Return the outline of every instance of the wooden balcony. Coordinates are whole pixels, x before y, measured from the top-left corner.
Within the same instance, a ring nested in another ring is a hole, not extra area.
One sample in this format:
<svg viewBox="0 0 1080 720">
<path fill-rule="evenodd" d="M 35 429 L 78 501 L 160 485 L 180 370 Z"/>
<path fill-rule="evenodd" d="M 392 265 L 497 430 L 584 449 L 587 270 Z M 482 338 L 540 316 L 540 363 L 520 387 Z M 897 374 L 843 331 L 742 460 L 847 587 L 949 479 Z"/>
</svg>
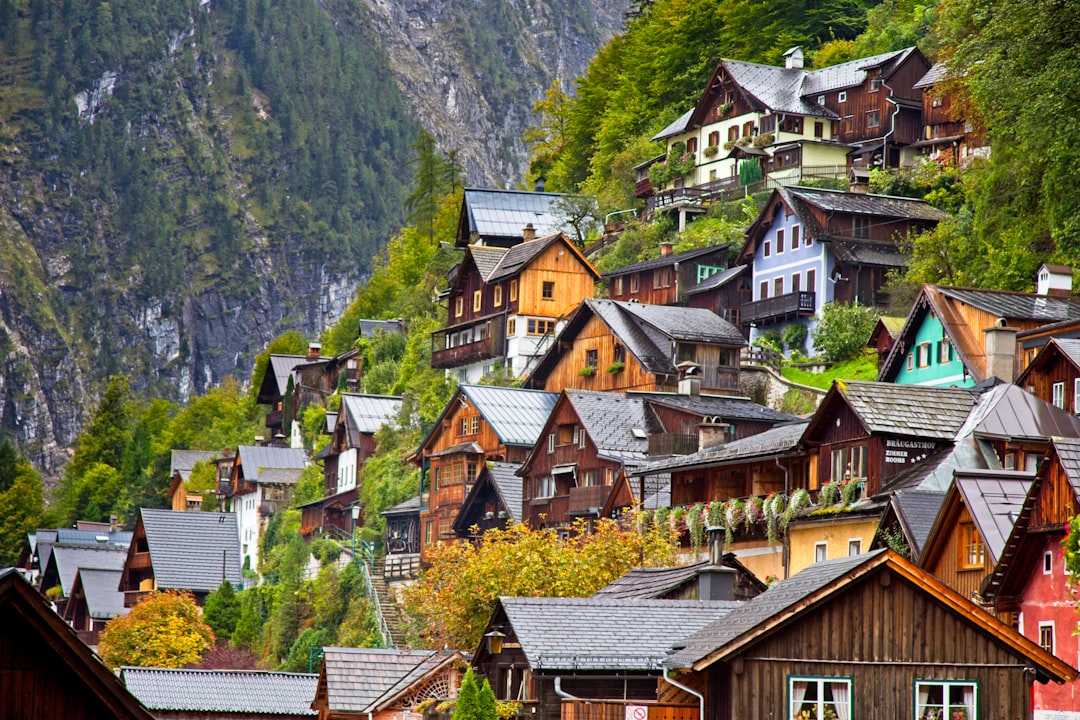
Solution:
<svg viewBox="0 0 1080 720">
<path fill-rule="evenodd" d="M 458 367 L 495 357 L 493 338 L 489 337 L 476 342 L 445 349 L 432 351 L 431 367 L 444 369 Z"/>
<path fill-rule="evenodd" d="M 624 720 L 631 715 L 627 712 L 629 705 L 645 707 L 647 711 L 646 720 L 699 720 L 699 706 L 630 700 L 564 700 L 561 705 L 561 720 Z"/>
<path fill-rule="evenodd" d="M 444 369 L 457 367 L 501 356 L 503 349 L 503 326 L 505 321 L 503 313 L 496 316 L 488 316 L 466 323 L 441 329 L 431 334 L 432 350 L 431 367 Z M 471 335 L 475 338 L 482 334 L 484 337 L 462 344 L 455 344 L 453 339 L 464 331 L 471 331 Z"/>
<path fill-rule="evenodd" d="M 601 485 L 594 486 L 578 487 L 570 488 L 569 494 L 568 513 L 572 515 L 597 514 L 606 502 L 613 486 Z"/>
<path fill-rule="evenodd" d="M 697 434 L 660 433 L 650 435 L 648 439 L 648 453 L 650 457 L 655 456 L 688 455 L 698 451 L 699 447 L 699 438 Z"/>
<path fill-rule="evenodd" d="M 283 418 L 283 411 L 279 409 L 269 410 L 267 414 L 265 424 L 267 428 L 278 428 L 281 426 Z"/>
<path fill-rule="evenodd" d="M 545 498 L 534 498 L 527 503 L 526 514 L 533 527 L 549 527 L 568 521 L 569 499 L 568 495 Z"/>
<path fill-rule="evenodd" d="M 760 323 L 767 324 L 800 317 L 805 317 L 813 315 L 816 309 L 816 298 L 814 292 L 798 291 L 744 304 L 741 313 L 743 324 Z"/>
</svg>

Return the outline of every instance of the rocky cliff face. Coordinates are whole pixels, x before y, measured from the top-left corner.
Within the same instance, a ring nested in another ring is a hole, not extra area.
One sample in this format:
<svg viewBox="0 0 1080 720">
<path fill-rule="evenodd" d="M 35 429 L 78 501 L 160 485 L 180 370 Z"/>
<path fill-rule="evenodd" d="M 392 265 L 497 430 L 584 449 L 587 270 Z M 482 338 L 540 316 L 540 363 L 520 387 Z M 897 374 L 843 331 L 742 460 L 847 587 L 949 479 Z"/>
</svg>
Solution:
<svg viewBox="0 0 1080 720">
<path fill-rule="evenodd" d="M 258 154 L 293 130 L 286 103 L 236 69 L 246 48 L 231 47 L 243 6 L 200 2 L 198 14 L 163 33 L 151 68 L 98 59 L 81 83 L 48 80 L 48 92 L 63 93 L 52 110 L 36 96 L 52 66 L 30 71 L 32 61 L 0 55 L 0 87 L 26 87 L 27 106 L 0 105 L 0 434 L 11 437 L 47 477 L 57 477 L 107 376 L 123 371 L 148 395 L 181 401 L 232 374 L 246 381 L 255 355 L 280 333 L 293 328 L 313 338 L 340 315 L 364 275 L 370 245 L 346 240 L 360 228 L 384 239 L 393 217 L 352 214 L 332 251 L 326 249 L 333 204 L 316 205 L 335 189 L 333 176 L 308 198 L 290 198 L 279 176 L 335 165 L 336 157 L 286 165 L 287 154 Z M 521 179 L 528 159 L 519 134 L 531 123 L 530 106 L 557 77 L 569 88 L 599 47 L 621 26 L 626 0 L 529 0 L 365 0 L 368 4 L 319 3 L 339 33 L 372 26 L 409 111 L 447 149 L 456 148 L 471 184 L 506 186 Z M 413 130 L 393 136 L 378 130 L 389 160 L 363 165 L 366 180 L 386 193 L 365 195 L 364 206 L 382 205 L 397 211 L 408 174 L 407 149 Z M 362 102 L 390 106 L 386 89 Z M 67 150 L 82 143 L 78 162 L 64 162 Z M 49 112 L 68 119 L 63 126 L 41 120 Z M 128 0 L 111 2 L 114 18 Z M 266 31 L 246 43 L 274 39 Z M 367 18 L 343 17 L 345 13 L 371 13 Z M 20 32 L 31 30 L 27 11 Z"/>
</svg>

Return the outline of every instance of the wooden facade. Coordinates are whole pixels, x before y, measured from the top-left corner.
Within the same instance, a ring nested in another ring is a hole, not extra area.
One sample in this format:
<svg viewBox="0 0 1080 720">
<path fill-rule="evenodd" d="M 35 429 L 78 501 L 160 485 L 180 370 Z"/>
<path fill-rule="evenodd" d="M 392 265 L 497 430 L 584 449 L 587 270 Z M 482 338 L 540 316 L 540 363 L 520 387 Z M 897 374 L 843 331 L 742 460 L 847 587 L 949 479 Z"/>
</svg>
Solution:
<svg viewBox="0 0 1080 720">
<path fill-rule="evenodd" d="M 940 64 L 934 66 L 915 87 L 921 91 L 923 125 L 921 137 L 914 145 L 921 154 L 943 165 L 957 166 L 968 162 L 973 156 L 984 155 L 988 145 L 986 129 L 965 117 L 964 108 L 955 92 L 955 83 L 948 78 L 946 68 Z"/>
<path fill-rule="evenodd" d="M 1045 402 L 1052 404 L 1074 414 L 1080 414 L 1080 368 L 1077 364 L 1077 359 L 1062 350 L 1058 343 L 1048 342 L 1017 380 L 1017 384 Z"/>
<path fill-rule="evenodd" d="M 741 326 L 741 310 L 743 305 L 752 301 L 753 297 L 751 274 L 749 270 L 745 270 L 736 277 L 721 285 L 706 290 L 692 291 L 686 295 L 686 303 L 689 307 L 706 309 L 716 314 L 733 325 L 742 329 L 744 336 L 748 334 L 749 328 Z"/>
<path fill-rule="evenodd" d="M 611 271 L 605 275 L 611 300 L 628 301 L 635 300 L 642 303 L 664 305 L 677 304 L 683 300 L 687 291 L 712 274 L 728 268 L 729 249 L 727 245 L 716 246 L 707 252 L 697 251 L 673 254 L 669 251 L 658 259 Z"/>
<path fill-rule="evenodd" d="M 980 536 L 973 517 L 956 492 L 952 491 L 948 496 L 920 558 L 920 566 L 957 592 L 966 597 L 979 596 L 984 582 L 994 569 L 995 560 Z"/>
</svg>

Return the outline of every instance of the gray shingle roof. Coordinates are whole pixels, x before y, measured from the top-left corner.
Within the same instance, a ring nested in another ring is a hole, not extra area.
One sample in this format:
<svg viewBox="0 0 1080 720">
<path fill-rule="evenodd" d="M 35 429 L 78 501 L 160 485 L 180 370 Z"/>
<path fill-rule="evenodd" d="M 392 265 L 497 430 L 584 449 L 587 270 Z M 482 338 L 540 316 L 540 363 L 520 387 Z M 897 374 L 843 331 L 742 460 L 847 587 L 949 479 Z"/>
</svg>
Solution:
<svg viewBox="0 0 1080 720">
<path fill-rule="evenodd" d="M 675 340 L 737 346 L 742 347 L 748 344 L 738 329 L 708 309 L 638 303 L 620 302 L 618 304 L 623 311 L 650 325 L 665 335 Z"/>
<path fill-rule="evenodd" d="M 130 610 L 124 607 L 124 593 L 118 589 L 123 569 L 102 569 L 80 568 L 78 572 L 80 582 L 84 592 L 89 615 L 96 620 L 106 621 L 118 616 L 126 615 Z"/>
<path fill-rule="evenodd" d="M 147 708 L 154 711 L 179 711 L 191 713 L 237 713 L 245 716 L 264 715 L 292 715 L 311 716 L 317 714 L 311 707 L 318 685 L 319 675 L 241 670 L 211 670 L 122 667 L 121 679 L 133 695 Z"/>
<path fill-rule="evenodd" d="M 816 97 L 809 99 L 801 92 L 804 82 L 804 78 L 810 74 L 803 69 L 772 66 L 725 59 L 723 63 L 733 80 L 746 92 L 758 100 L 775 113 L 785 113 L 817 117 L 838 118 L 838 114 L 816 103 Z"/>
<path fill-rule="evenodd" d="M 220 453 L 209 451 L 185 450 L 172 449 L 171 453 L 170 476 L 176 472 L 179 471 L 184 482 L 188 480 L 192 469 L 197 462 L 207 462 L 220 456 Z"/>
<path fill-rule="evenodd" d="M 674 366 L 670 344 L 670 340 L 651 326 L 642 323 L 621 309 L 621 303 L 615 301 L 586 299 L 584 305 L 600 318 L 647 371 L 656 374 L 673 374 L 677 372 Z M 557 352 L 557 342 L 549 352 Z"/>
<path fill-rule="evenodd" d="M 901 491 L 894 494 L 890 501 L 898 518 L 902 525 L 916 558 L 920 555 L 946 496 L 944 492 Z"/>
<path fill-rule="evenodd" d="M 948 73 L 948 68 L 945 62 L 938 62 L 933 65 L 922 78 L 913 85 L 913 88 L 920 89 L 932 86 L 946 77 Z"/>
<path fill-rule="evenodd" d="M 659 393 L 631 392 L 630 394 L 640 396 L 652 405 L 658 405 L 677 408 L 705 416 L 719 416 L 725 420 L 748 420 L 764 422 L 788 422 L 799 421 L 797 417 L 757 404 L 748 398 L 727 396 L 697 395 L 692 396 L 672 393 Z"/>
<path fill-rule="evenodd" d="M 685 291 L 684 295 L 693 295 L 698 294 L 719 288 L 740 275 L 749 269 L 749 265 L 738 265 L 712 275 Z"/>
<path fill-rule="evenodd" d="M 662 600 L 587 598 L 504 598 L 499 601 L 533 670 L 651 670 L 659 668 L 674 639 L 687 636 L 708 624 L 731 613 L 741 603 L 729 601 L 710 602 Z"/>
<path fill-rule="evenodd" d="M 284 468 L 303 469 L 307 463 L 306 450 L 268 446 L 239 446 L 237 450 L 237 456 L 244 472 L 244 478 L 255 479 L 260 468 Z"/>
<path fill-rule="evenodd" d="M 885 551 L 879 550 L 858 555 L 814 564 L 750 600 L 723 618 L 710 624 L 688 638 L 683 648 L 675 652 L 664 665 L 674 668 L 688 668 L 713 652 L 743 635 L 809 596 L 841 578 L 847 573 L 875 558 Z"/>
<path fill-rule="evenodd" d="M 924 201 L 911 198 L 872 194 L 865 194 L 798 186 L 786 188 L 787 194 L 791 197 L 828 212 L 838 212 L 883 217 L 936 221 L 949 219 L 949 215 Z"/>
<path fill-rule="evenodd" d="M 310 358 L 300 355 L 287 355 L 271 354 L 270 356 L 268 372 L 272 372 L 275 379 L 278 395 L 284 395 L 287 389 L 289 377 L 296 366 L 306 363 Z"/>
<path fill-rule="evenodd" d="M 1069 438 L 1054 438 L 1053 443 L 1061 465 L 1078 498 L 1080 498 L 1080 440 Z"/>
<path fill-rule="evenodd" d="M 1033 481 L 1033 476 L 1020 477 L 1015 473 L 998 475 L 989 470 L 976 475 L 957 475 L 955 479 L 956 486 L 979 531 L 986 548 L 995 561 L 1000 560 L 1003 549 Z"/>
<path fill-rule="evenodd" d="M 197 592 L 210 592 L 218 588 L 224 580 L 234 583 L 242 583 L 238 526 L 236 515 L 232 513 L 182 512 L 142 508 L 141 518 L 145 531 L 157 586 L 161 589 L 179 589 Z"/>
<path fill-rule="evenodd" d="M 359 433 L 372 434 L 394 417 L 400 412 L 403 398 L 396 396 L 389 396 L 343 393 L 341 412 L 348 414 L 349 429 Z"/>
<path fill-rule="evenodd" d="M 810 96 L 862 84 L 866 79 L 866 70 L 887 65 L 895 66 L 916 50 L 914 46 L 895 51 L 857 59 L 845 63 L 807 72 L 802 91 L 804 95 Z M 883 70 L 884 75 L 889 74 Z"/>
<path fill-rule="evenodd" d="M 1060 352 L 1076 366 L 1080 368 L 1080 339 L 1052 338 L 1050 342 L 1055 345 Z"/>
<path fill-rule="evenodd" d="M 69 598 L 76 574 L 80 568 L 88 568 L 108 570 L 122 570 L 127 556 L 127 548 L 107 545 L 93 546 L 54 544 L 49 563 L 55 563 L 64 596 Z"/>
<path fill-rule="evenodd" d="M 640 461 L 647 457 L 648 447 L 647 435 L 660 432 L 660 428 L 641 397 L 619 393 L 568 389 L 565 393 L 575 412 L 601 457 L 624 462 Z M 634 433 L 635 429 L 639 431 L 640 438 Z"/>
<path fill-rule="evenodd" d="M 527 224 L 531 223 L 539 236 L 546 236 L 560 231 L 566 220 L 557 210 L 557 205 L 563 194 L 510 190 L 466 188 L 464 192 L 464 205 L 468 219 L 468 229 L 470 233 L 477 233 L 481 238 L 494 237 L 520 237 Z"/>
<path fill-rule="evenodd" d="M 523 478 L 516 475 L 516 470 L 522 466 L 517 463 L 488 462 L 487 468 L 499 495 L 512 520 L 519 523 L 522 519 L 523 497 Z"/>
<path fill-rule="evenodd" d="M 326 676 L 328 706 L 331 711 L 364 713 L 375 710 L 379 701 L 384 698 L 389 699 L 437 667 L 444 658 L 434 651 L 417 651 L 393 649 L 370 649 L 326 647 L 324 651 L 324 668 Z"/>
<path fill-rule="evenodd" d="M 943 388 L 862 381 L 836 381 L 835 388 L 841 393 L 869 431 L 891 434 L 953 440 L 964 423 L 978 398 L 973 392 L 957 388 Z"/>
<path fill-rule="evenodd" d="M 706 561 L 681 566 L 662 568 L 635 568 L 610 583 L 593 594 L 593 598 L 628 599 L 659 599 L 697 577 L 701 569 L 710 564 Z"/>
<path fill-rule="evenodd" d="M 559 242 L 563 237 L 561 233 L 556 233 L 517 245 L 510 249 L 502 256 L 497 265 L 486 277 L 486 283 L 493 283 L 517 274 L 534 259 L 553 244 Z"/>
<path fill-rule="evenodd" d="M 527 389 L 474 385 L 462 385 L 460 388 L 494 430 L 501 441 L 507 445 L 530 446 L 535 444 L 558 397 L 557 393 Z"/>
<path fill-rule="evenodd" d="M 1080 302 L 1074 299 L 1015 292 L 938 286 L 938 290 L 943 294 L 975 307 L 1004 318 L 1042 321 L 1047 323 L 1080 318 Z"/>
<path fill-rule="evenodd" d="M 692 454 L 660 460 L 641 466 L 627 473 L 634 476 L 649 475 L 693 467 L 719 465 L 727 463 L 742 462 L 751 457 L 778 454 L 797 449 L 808 422 L 800 421 L 774 427 L 761 433 L 757 434 L 719 446 L 704 449 Z"/>
<path fill-rule="evenodd" d="M 693 108 L 684 113 L 658 133 L 651 138 L 655 141 L 664 139 L 671 136 L 679 134 L 685 131 L 694 112 Z"/>
<path fill-rule="evenodd" d="M 385 516 L 388 515 L 415 513 L 419 511 L 421 503 L 421 497 L 418 495 L 383 511 L 380 514 Z"/>
<path fill-rule="evenodd" d="M 608 278 L 631 273 L 650 270 L 656 268 L 671 266 L 727 248 L 727 244 L 723 245 L 700 248 L 672 254 L 649 260 L 618 268 L 603 274 L 603 278 Z"/>
<path fill-rule="evenodd" d="M 493 246 L 471 245 L 467 249 L 481 277 L 486 279 L 498 265 L 500 261 L 507 252 L 506 248 Z"/>
</svg>

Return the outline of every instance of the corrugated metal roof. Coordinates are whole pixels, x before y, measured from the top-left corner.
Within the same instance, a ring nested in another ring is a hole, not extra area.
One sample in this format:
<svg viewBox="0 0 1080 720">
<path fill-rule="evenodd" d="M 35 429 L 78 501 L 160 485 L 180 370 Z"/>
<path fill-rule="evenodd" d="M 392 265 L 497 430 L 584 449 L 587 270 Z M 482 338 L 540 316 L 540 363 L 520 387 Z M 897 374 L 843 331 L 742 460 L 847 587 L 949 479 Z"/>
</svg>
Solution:
<svg viewBox="0 0 1080 720">
<path fill-rule="evenodd" d="M 237 451 L 237 457 L 246 478 L 252 479 L 257 476 L 257 471 L 261 468 L 286 468 L 303 469 L 307 463 L 307 455 L 305 450 L 299 449 L 269 446 L 238 446 Z"/>
<path fill-rule="evenodd" d="M 434 651 L 325 647 L 324 652 L 324 666 L 326 678 L 328 706 L 331 712 L 349 712 L 362 713 L 374 711 L 378 702 L 406 688 L 436 668 L 444 658 Z"/>
<path fill-rule="evenodd" d="M 196 592 L 210 592 L 217 589 L 224 580 L 234 583 L 242 583 L 239 536 L 237 518 L 235 513 L 183 512 L 142 508 L 141 517 L 145 530 L 156 583 L 159 589 L 178 589 Z"/>
<path fill-rule="evenodd" d="M 268 715 L 312 716 L 317 714 L 310 706 L 314 700 L 318 685 L 319 675 L 241 670 L 211 670 L 122 667 L 121 679 L 133 695 L 149 710 L 195 713 L 233 713 L 245 716 Z"/>
<path fill-rule="evenodd" d="M 130 610 L 124 606 L 124 593 L 118 589 L 123 569 L 103 569 L 79 568 L 77 582 L 81 583 L 90 617 L 96 620 L 108 621 L 115 617 L 126 615 Z"/>
<path fill-rule="evenodd" d="M 467 214 L 470 233 L 476 233 L 483 239 L 491 237 L 520 238 L 526 225 L 531 223 L 538 236 L 545 236 L 561 231 L 566 219 L 557 209 L 557 204 L 564 196 L 557 193 L 551 193 L 509 190 L 466 188 L 464 192 L 464 205 Z"/>
<path fill-rule="evenodd" d="M 957 473 L 955 483 L 987 549 L 996 563 L 1001 557 L 1005 542 L 1012 530 L 1034 478 L 1032 474 L 1022 474 L 1003 471 L 998 474 L 983 470 L 981 474 L 971 475 Z"/>
<path fill-rule="evenodd" d="M 481 385 L 461 385 L 460 390 L 473 404 L 496 433 L 500 440 L 507 445 L 527 446 L 532 447 L 536 442 L 558 398 L 558 394 L 544 391 Z"/>
<path fill-rule="evenodd" d="M 54 544 L 49 563 L 55 563 L 64 596 L 69 598 L 75 577 L 80 568 L 87 568 L 109 570 L 122 570 L 127 556 L 127 548 L 114 546 L 93 546 Z"/>
<path fill-rule="evenodd" d="M 402 398 L 398 396 L 390 396 L 344 393 L 341 396 L 341 411 L 348 414 L 349 429 L 358 433 L 372 434 L 396 416 L 401 410 Z"/>
<path fill-rule="evenodd" d="M 499 600 L 532 670 L 659 670 L 674 640 L 687 636 L 708 624 L 731 614 L 742 603 L 731 601 L 697 601 L 590 598 L 530 598 L 504 597 Z"/>
<path fill-rule="evenodd" d="M 938 291 L 947 296 L 1006 319 L 1018 319 L 1042 321 L 1047 323 L 1080 318 L 1080 302 L 1075 299 L 1046 296 L 1030 293 L 938 286 Z"/>
<path fill-rule="evenodd" d="M 976 436 L 993 439 L 1046 441 L 1053 436 L 1080 438 L 1080 418 L 1039 398 L 1015 385 L 1003 383 L 986 391 L 987 407 L 973 432 Z"/>
<path fill-rule="evenodd" d="M 306 363 L 311 359 L 306 356 L 300 355 L 289 355 L 271 354 L 269 361 L 269 371 L 273 373 L 277 388 L 277 394 L 283 396 L 287 390 L 289 377 L 296 366 Z"/>
</svg>

